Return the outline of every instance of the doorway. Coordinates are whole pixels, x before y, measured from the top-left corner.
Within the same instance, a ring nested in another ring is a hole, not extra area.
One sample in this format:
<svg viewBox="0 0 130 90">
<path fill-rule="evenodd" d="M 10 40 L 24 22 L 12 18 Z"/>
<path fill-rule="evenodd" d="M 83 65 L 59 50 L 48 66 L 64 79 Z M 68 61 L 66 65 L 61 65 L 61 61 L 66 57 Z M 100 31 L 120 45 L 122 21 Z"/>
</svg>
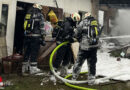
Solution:
<svg viewBox="0 0 130 90">
<path fill-rule="evenodd" d="M 28 9 L 29 8 L 33 5 L 29 3 L 19 2 L 17 2 L 16 15 L 15 27 L 14 42 L 14 53 L 16 53 L 23 54 L 23 50 L 24 38 L 24 27 L 23 26 L 24 22 L 24 18 L 26 13 Z"/>
</svg>

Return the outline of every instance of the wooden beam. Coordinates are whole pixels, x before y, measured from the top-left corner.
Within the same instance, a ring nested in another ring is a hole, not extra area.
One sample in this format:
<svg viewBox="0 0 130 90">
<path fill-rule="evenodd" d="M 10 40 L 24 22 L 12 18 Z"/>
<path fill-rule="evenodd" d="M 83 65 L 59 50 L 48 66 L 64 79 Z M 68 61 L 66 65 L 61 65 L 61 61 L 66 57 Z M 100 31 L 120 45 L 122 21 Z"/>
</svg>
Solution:
<svg viewBox="0 0 130 90">
<path fill-rule="evenodd" d="M 92 16 L 94 16 L 98 21 L 98 16 L 99 4 L 99 0 L 91 0 L 92 12 L 91 10 Z"/>
<path fill-rule="evenodd" d="M 104 34 L 108 34 L 109 32 L 109 17 L 110 19 L 109 15 L 109 11 L 104 11 Z"/>
<path fill-rule="evenodd" d="M 99 8 L 99 10 L 106 11 L 110 10 L 109 9 L 109 7 L 105 5 L 100 5 Z"/>
<path fill-rule="evenodd" d="M 42 51 L 41 54 L 38 58 L 38 62 L 40 62 L 46 58 L 53 50 L 56 46 L 56 43 L 54 42 L 53 41 L 51 45 L 50 46 L 47 42 L 46 45 L 47 43 L 46 47 L 48 48 L 44 48 L 43 46 L 44 51 L 43 49 L 43 53 Z"/>
</svg>

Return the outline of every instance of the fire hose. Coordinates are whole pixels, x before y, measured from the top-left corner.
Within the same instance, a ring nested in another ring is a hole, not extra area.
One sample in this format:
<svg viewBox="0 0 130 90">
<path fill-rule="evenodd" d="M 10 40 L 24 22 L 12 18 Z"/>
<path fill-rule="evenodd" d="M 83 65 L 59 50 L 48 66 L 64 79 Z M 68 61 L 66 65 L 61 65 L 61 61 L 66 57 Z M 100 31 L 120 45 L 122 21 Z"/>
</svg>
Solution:
<svg viewBox="0 0 130 90">
<path fill-rule="evenodd" d="M 95 89 L 94 89 L 83 87 L 78 86 L 74 85 L 71 84 L 80 84 L 87 83 L 87 80 L 83 81 L 77 81 L 66 79 L 68 78 L 73 75 L 71 74 L 68 75 L 64 78 L 62 77 L 57 74 L 54 69 L 53 66 L 52 61 L 53 63 L 53 57 L 56 51 L 64 45 L 68 44 L 70 42 L 67 41 L 65 42 L 64 42 L 57 46 L 53 51 L 50 56 L 49 64 L 50 68 L 50 69 L 55 76 L 59 79 L 65 83 L 65 85 L 66 85 L 73 88 L 83 90 L 97 90 Z M 88 73 L 86 72 L 81 72 L 81 74 Z"/>
<path fill-rule="evenodd" d="M 54 69 L 52 64 L 53 58 L 54 55 L 56 51 L 64 45 L 68 44 L 70 42 L 67 41 L 65 42 L 64 42 L 57 46 L 53 51 L 50 56 L 50 60 L 49 63 L 50 69 L 55 76 L 59 79 L 65 83 L 65 85 L 66 85 L 73 88 L 83 90 L 95 90 L 97 89 L 85 88 L 87 87 L 82 87 L 74 85 L 71 84 L 80 84 L 87 83 L 87 80 L 83 81 L 75 81 L 67 79 L 68 78 L 72 76 L 72 74 L 67 75 L 65 78 L 62 77 L 57 74 Z M 102 40 L 106 39 L 119 38 L 129 38 L 130 36 L 130 35 L 125 35 L 125 37 L 123 36 L 107 37 L 101 38 L 101 40 L 104 39 Z M 106 80 L 116 76 L 120 76 L 118 75 L 114 75 L 110 77 L 103 78 L 100 80 Z M 97 45 L 93 46 L 91 47 L 96 47 L 99 45 L 95 46 Z M 87 73 L 85 72 L 81 72 L 81 74 L 83 73 Z"/>
</svg>

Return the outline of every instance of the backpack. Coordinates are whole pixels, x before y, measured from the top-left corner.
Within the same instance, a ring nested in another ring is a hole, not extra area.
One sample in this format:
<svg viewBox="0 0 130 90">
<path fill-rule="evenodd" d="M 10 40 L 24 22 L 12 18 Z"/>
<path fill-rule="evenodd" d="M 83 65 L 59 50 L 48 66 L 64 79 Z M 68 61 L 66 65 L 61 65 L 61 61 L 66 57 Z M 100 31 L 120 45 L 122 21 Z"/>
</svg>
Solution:
<svg viewBox="0 0 130 90">
<path fill-rule="evenodd" d="M 25 35 L 28 34 L 35 33 L 36 31 L 34 30 L 39 30 L 40 26 L 40 19 L 39 12 L 36 10 L 34 9 L 30 11 L 25 15 L 24 26 Z"/>
<path fill-rule="evenodd" d="M 99 35 L 99 27 L 98 23 L 96 19 L 92 18 L 91 20 L 90 18 L 89 29 L 90 33 L 90 37 L 95 38 L 97 38 Z"/>
<path fill-rule="evenodd" d="M 83 24 L 83 28 L 85 27 L 85 29 L 83 29 L 83 31 L 84 32 L 87 34 L 87 38 L 89 41 L 90 45 L 93 45 L 98 43 L 98 40 L 100 32 L 99 26 L 97 20 L 92 17 L 88 19 L 87 24 L 85 21 L 84 23 L 86 24 Z"/>
<path fill-rule="evenodd" d="M 33 24 L 32 15 L 31 13 L 27 13 L 29 14 L 26 14 L 24 22 L 24 27 L 25 33 L 31 33 L 32 29 L 32 22 Z"/>
<path fill-rule="evenodd" d="M 61 40 L 62 39 L 62 35 L 64 26 L 64 21 L 58 21 L 57 25 L 56 26 L 53 30 L 52 35 L 53 39 L 55 36 L 56 39 Z"/>
</svg>

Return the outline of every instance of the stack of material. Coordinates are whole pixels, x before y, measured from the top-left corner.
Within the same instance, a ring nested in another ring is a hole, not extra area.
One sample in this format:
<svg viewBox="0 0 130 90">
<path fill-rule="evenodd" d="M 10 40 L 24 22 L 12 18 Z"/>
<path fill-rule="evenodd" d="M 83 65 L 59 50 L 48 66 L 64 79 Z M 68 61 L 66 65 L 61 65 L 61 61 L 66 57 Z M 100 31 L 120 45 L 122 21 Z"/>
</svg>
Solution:
<svg viewBox="0 0 130 90">
<path fill-rule="evenodd" d="M 71 47 L 73 52 L 74 58 L 75 61 L 77 58 L 77 56 L 79 48 L 79 43 L 77 42 L 73 43 L 72 43 Z"/>
</svg>

